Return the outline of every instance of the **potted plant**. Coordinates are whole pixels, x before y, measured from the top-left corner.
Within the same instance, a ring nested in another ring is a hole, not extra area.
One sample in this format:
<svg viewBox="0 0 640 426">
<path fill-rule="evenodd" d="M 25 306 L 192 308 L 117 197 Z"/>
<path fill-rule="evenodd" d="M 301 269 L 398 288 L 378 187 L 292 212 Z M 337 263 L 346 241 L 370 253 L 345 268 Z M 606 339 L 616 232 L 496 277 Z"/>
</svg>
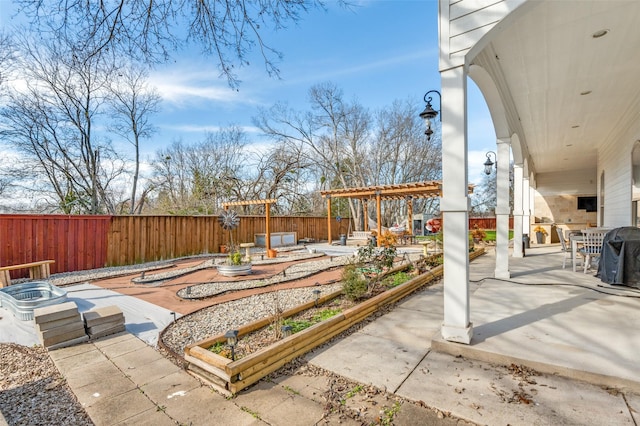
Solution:
<svg viewBox="0 0 640 426">
<path fill-rule="evenodd" d="M 474 243 L 478 243 L 486 238 L 486 232 L 483 230 L 479 228 L 477 224 L 474 224 L 473 229 L 471 233 L 472 238 Z"/>
<path fill-rule="evenodd" d="M 245 260 L 241 251 L 236 247 L 229 251 L 226 262 L 217 266 L 218 271 L 221 275 L 228 276 L 238 276 L 251 274 L 252 270 L 251 258 Z"/>
<path fill-rule="evenodd" d="M 538 244 L 543 244 L 545 241 L 545 236 L 547 235 L 547 231 L 541 226 L 539 225 L 534 228 L 534 231 L 536 235 L 536 240 Z"/>
<path fill-rule="evenodd" d="M 234 211 L 229 210 L 225 210 L 220 213 L 219 221 L 222 227 L 229 232 L 229 237 L 230 243 L 227 247 L 228 255 L 224 264 L 217 265 L 218 272 L 222 275 L 227 276 L 235 276 L 252 274 L 251 273 L 252 266 L 250 258 L 245 261 L 239 247 L 234 244 L 233 239 L 232 230 L 238 226 L 240 218 Z"/>
</svg>

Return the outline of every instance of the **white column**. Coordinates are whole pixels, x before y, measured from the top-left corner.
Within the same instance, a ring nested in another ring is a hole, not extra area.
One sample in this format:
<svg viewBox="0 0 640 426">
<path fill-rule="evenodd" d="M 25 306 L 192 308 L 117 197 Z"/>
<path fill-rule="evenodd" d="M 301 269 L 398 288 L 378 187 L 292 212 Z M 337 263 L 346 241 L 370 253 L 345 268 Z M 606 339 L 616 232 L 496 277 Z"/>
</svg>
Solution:
<svg viewBox="0 0 640 426">
<path fill-rule="evenodd" d="M 534 192 L 530 190 L 529 178 L 523 176 L 522 185 L 523 212 L 523 223 L 522 225 L 523 233 L 530 234 L 530 227 L 531 219 L 530 221 L 531 213 L 531 198 Z M 531 240 L 532 235 L 529 235 L 529 239 Z"/>
<path fill-rule="evenodd" d="M 450 341 L 469 344 L 474 330 L 470 321 L 469 266 L 468 212 L 469 208 L 467 166 L 466 74 L 462 66 L 441 72 L 442 86 L 441 118 L 442 122 L 442 163 L 443 189 L 440 208 L 443 215 L 444 251 L 444 318 L 441 331 L 443 338 Z"/>
<path fill-rule="evenodd" d="M 501 279 L 510 279 L 509 262 L 509 216 L 510 212 L 509 199 L 509 175 L 510 153 L 510 139 L 497 139 L 497 179 L 496 232 L 496 260 L 494 276 Z"/>
<path fill-rule="evenodd" d="M 524 253 L 522 249 L 523 233 L 523 190 L 522 192 L 523 184 L 523 166 L 520 164 L 514 164 L 514 210 L 513 214 L 514 218 L 514 224 L 513 251 L 512 256 L 518 258 L 522 258 Z"/>
</svg>

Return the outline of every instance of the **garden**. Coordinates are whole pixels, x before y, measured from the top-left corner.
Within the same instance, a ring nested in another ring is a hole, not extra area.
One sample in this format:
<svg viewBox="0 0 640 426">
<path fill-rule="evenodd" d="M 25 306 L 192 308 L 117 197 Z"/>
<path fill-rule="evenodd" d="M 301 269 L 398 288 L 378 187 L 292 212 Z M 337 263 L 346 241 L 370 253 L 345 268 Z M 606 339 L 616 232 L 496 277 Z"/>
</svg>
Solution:
<svg viewBox="0 0 640 426">
<path fill-rule="evenodd" d="M 394 235 L 382 235 L 380 248 L 370 244 L 358 248 L 357 252 L 342 267 L 340 286 L 330 293 L 322 295 L 319 289 L 314 289 L 309 301 L 288 309 L 281 309 L 276 298 L 271 309 L 272 314 L 258 320 L 187 345 L 184 349 L 184 358 L 190 371 L 224 394 L 232 395 L 249 386 L 297 357 L 301 356 L 344 332 L 384 308 L 390 306 L 421 288 L 437 281 L 442 275 L 441 254 L 412 259 L 405 255 L 401 257 L 397 255 Z M 483 248 L 470 253 L 470 257 L 474 258 L 483 253 Z"/>
</svg>

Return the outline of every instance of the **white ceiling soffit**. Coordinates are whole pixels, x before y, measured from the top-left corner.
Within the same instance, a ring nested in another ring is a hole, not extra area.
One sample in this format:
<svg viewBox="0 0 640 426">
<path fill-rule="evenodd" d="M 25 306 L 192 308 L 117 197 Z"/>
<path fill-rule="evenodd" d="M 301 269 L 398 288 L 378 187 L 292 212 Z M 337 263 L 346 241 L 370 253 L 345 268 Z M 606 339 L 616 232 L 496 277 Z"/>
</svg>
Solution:
<svg viewBox="0 0 640 426">
<path fill-rule="evenodd" d="M 615 134 L 615 129 L 629 126 L 623 120 L 636 116 L 628 110 L 635 104 L 640 92 L 640 1 L 545 1 L 495 35 L 489 44 L 473 62 L 483 67 L 492 75 L 502 97 L 512 131 L 521 132 L 534 170 L 538 173 L 595 168 L 597 148 Z M 608 30 L 605 35 L 598 38 L 594 37 L 600 30 Z"/>
</svg>

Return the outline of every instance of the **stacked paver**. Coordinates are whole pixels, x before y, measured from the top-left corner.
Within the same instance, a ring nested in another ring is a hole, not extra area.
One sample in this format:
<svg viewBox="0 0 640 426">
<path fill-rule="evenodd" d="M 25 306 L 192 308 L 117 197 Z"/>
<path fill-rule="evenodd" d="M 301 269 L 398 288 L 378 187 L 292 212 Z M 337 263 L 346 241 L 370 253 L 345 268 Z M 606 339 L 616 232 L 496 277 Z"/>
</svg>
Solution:
<svg viewBox="0 0 640 426">
<path fill-rule="evenodd" d="M 125 331 L 125 320 L 122 312 L 117 306 L 112 305 L 85 312 L 84 317 L 86 331 L 91 340 L 120 332 Z"/>
<path fill-rule="evenodd" d="M 76 304 L 73 302 L 65 302 L 65 303 L 38 308 L 34 309 L 34 317 L 35 327 L 41 342 L 44 347 L 51 349 L 74 345 L 89 340 L 85 332 L 85 326 Z"/>
</svg>

